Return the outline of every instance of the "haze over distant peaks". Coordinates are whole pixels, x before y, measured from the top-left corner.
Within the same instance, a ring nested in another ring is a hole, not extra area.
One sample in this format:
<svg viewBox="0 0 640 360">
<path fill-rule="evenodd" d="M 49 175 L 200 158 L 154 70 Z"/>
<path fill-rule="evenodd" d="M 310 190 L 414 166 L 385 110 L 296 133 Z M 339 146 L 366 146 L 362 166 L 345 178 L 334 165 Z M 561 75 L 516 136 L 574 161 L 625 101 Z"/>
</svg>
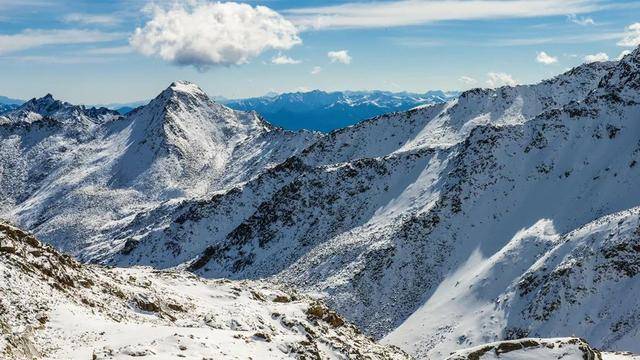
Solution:
<svg viewBox="0 0 640 360">
<path fill-rule="evenodd" d="M 432 91 L 422 94 L 402 92 L 396 93 L 385 91 L 347 91 L 329 92 L 314 90 L 314 91 L 277 94 L 268 94 L 262 97 L 223 101 L 226 105 L 234 109 L 247 111 L 251 110 L 256 111 L 274 124 L 289 129 L 306 129 L 326 132 L 354 124 L 362 120 L 386 113 L 397 111 L 404 111 L 419 106 L 445 102 L 456 97 L 460 93 L 454 92 Z"/>
</svg>

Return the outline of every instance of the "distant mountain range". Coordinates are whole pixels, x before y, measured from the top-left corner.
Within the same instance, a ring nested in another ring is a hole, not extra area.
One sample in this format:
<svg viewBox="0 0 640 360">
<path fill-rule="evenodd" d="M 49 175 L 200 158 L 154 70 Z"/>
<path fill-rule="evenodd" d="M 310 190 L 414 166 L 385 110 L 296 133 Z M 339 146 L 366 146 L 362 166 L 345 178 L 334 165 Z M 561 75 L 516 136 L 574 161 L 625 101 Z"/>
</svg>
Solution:
<svg viewBox="0 0 640 360">
<path fill-rule="evenodd" d="M 17 108 L 18 106 L 19 105 L 8 104 L 4 104 L 0 103 L 0 113 L 2 113 L 10 111 Z"/>
<path fill-rule="evenodd" d="M 360 91 L 326 92 L 318 90 L 307 92 L 286 93 L 253 98 L 222 101 L 225 105 L 236 110 L 249 111 L 256 111 L 272 124 L 291 130 L 306 129 L 326 132 L 354 124 L 365 119 L 388 113 L 408 110 L 418 106 L 442 103 L 457 97 L 460 93 L 456 92 L 430 91 L 422 94 L 402 92 L 396 93 L 384 91 Z"/>
<path fill-rule="evenodd" d="M 20 105 L 24 103 L 25 101 L 17 99 L 10 98 L 5 96 L 0 96 L 0 104 L 7 105 Z"/>
<path fill-rule="evenodd" d="M 236 110 L 247 111 L 255 111 L 272 124 L 290 130 L 298 130 L 303 129 L 327 132 L 357 123 L 362 120 L 387 113 L 408 110 L 418 106 L 429 105 L 446 102 L 459 96 L 458 92 L 431 91 L 421 94 L 417 93 L 378 91 L 347 91 L 329 92 L 314 90 L 315 91 L 278 94 L 270 93 L 261 97 L 241 99 L 227 99 L 223 97 L 210 97 L 215 101 Z M 146 100 L 127 103 L 115 103 L 95 105 L 97 107 L 103 107 L 114 110 L 123 115 L 150 102 Z M 0 113 L 14 109 L 25 101 L 0 97 Z"/>
<path fill-rule="evenodd" d="M 0 113 L 6 112 L 15 109 L 20 105 L 24 103 L 24 101 L 7 97 L 3 96 L 0 96 Z"/>
</svg>

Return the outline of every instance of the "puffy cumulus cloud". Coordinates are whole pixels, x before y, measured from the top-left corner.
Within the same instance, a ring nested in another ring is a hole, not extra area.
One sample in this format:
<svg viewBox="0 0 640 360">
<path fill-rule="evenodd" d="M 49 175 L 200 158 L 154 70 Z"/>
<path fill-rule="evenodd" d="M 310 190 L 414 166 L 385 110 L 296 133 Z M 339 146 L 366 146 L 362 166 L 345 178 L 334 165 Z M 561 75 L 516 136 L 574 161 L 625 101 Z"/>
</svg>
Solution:
<svg viewBox="0 0 640 360">
<path fill-rule="evenodd" d="M 499 72 L 489 72 L 487 75 L 488 79 L 487 80 L 487 85 L 492 88 L 494 88 L 506 85 L 510 86 L 514 86 L 518 83 L 510 74 Z"/>
<path fill-rule="evenodd" d="M 537 53 L 536 60 L 539 64 L 540 63 L 547 65 L 553 64 L 558 62 L 558 58 L 550 55 L 543 51 Z"/>
<path fill-rule="evenodd" d="M 301 61 L 297 60 L 285 55 L 279 54 L 279 55 L 272 58 L 271 62 L 274 64 L 278 65 L 297 64 L 301 63 Z"/>
<path fill-rule="evenodd" d="M 468 85 L 472 85 L 477 83 L 477 80 L 471 77 L 467 76 L 461 76 L 458 80 L 463 83 Z"/>
<path fill-rule="evenodd" d="M 599 53 L 587 55 L 584 57 L 584 61 L 587 63 L 600 62 L 607 61 L 609 60 L 609 56 L 605 53 L 601 52 Z"/>
<path fill-rule="evenodd" d="M 338 51 L 329 51 L 327 54 L 328 58 L 330 59 L 332 63 L 338 62 L 339 63 L 346 64 L 350 64 L 353 58 L 349 55 L 347 50 L 340 50 Z"/>
<path fill-rule="evenodd" d="M 628 26 L 625 33 L 624 37 L 617 43 L 619 46 L 630 47 L 635 47 L 640 45 L 640 23 L 635 23 Z"/>
<path fill-rule="evenodd" d="M 278 13 L 264 6 L 253 6 L 233 2 L 213 3 L 191 1 L 186 3 L 177 3 L 169 7 L 150 5 L 145 9 L 150 15 L 150 20 L 142 27 L 136 29 L 130 40 L 131 46 L 139 52 L 148 56 L 156 56 L 166 61 L 179 65 L 191 65 L 201 70 L 206 70 L 212 66 L 221 65 L 226 66 L 243 64 L 267 50 L 285 50 L 301 43 L 296 27 Z"/>
<path fill-rule="evenodd" d="M 319 74 L 322 70 L 322 68 L 318 66 L 316 66 L 311 70 L 310 74 L 315 75 Z"/>
</svg>

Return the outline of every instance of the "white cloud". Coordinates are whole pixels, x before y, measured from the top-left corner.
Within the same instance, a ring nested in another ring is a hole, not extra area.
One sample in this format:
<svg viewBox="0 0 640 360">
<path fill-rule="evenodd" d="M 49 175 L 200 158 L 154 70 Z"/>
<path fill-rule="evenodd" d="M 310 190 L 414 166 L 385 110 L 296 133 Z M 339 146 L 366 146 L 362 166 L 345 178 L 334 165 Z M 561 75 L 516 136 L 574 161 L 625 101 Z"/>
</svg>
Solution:
<svg viewBox="0 0 640 360">
<path fill-rule="evenodd" d="M 477 80 L 471 77 L 467 76 L 461 76 L 458 80 L 463 83 L 467 84 L 468 85 L 472 85 L 477 83 Z"/>
<path fill-rule="evenodd" d="M 302 62 L 285 55 L 279 54 L 279 55 L 272 58 L 271 62 L 274 64 L 278 65 L 293 64 L 298 64 Z"/>
<path fill-rule="evenodd" d="M 619 40 L 624 34 L 620 31 L 616 32 L 602 32 L 596 33 L 586 32 L 582 34 L 544 37 L 512 38 L 492 39 L 488 39 L 481 44 L 485 46 L 522 46 L 531 45 L 554 44 L 573 44 L 592 43 L 613 40 Z"/>
<path fill-rule="evenodd" d="M 3 59 L 7 59 L 11 61 L 23 63 L 27 62 L 31 63 L 44 64 L 69 65 L 84 64 L 101 64 L 110 62 L 114 60 L 114 58 L 109 58 L 102 56 L 85 56 L 73 54 L 67 54 L 63 56 L 58 55 L 54 56 L 44 55 L 37 55 L 15 56 L 3 57 Z"/>
<path fill-rule="evenodd" d="M 350 64 L 352 59 L 353 58 L 349 55 L 347 50 L 340 50 L 338 51 L 329 51 L 327 54 L 328 58 L 330 59 L 332 63 L 338 62 L 344 64 Z"/>
<path fill-rule="evenodd" d="M 106 26 L 115 25 L 121 22 L 122 17 L 112 15 L 98 14 L 71 13 L 63 17 L 63 21 L 70 23 L 77 23 L 85 25 L 104 25 Z"/>
<path fill-rule="evenodd" d="M 558 58 L 550 55 L 543 51 L 537 53 L 536 60 L 539 64 L 540 63 L 547 65 L 553 64 L 558 62 Z"/>
<path fill-rule="evenodd" d="M 177 4 L 167 8 L 151 4 L 147 9 L 152 18 L 141 28 L 137 28 L 129 43 L 138 51 L 147 56 L 155 56 L 178 65 L 192 65 L 201 70 L 217 65 L 238 65 L 246 63 L 251 59 L 270 49 L 285 50 L 301 43 L 296 27 L 278 13 L 264 6 L 253 6 L 232 2 L 224 2 L 208 3 L 193 1 L 187 3 Z"/>
<path fill-rule="evenodd" d="M 635 23 L 628 26 L 625 33 L 623 38 L 616 45 L 627 47 L 635 47 L 640 45 L 640 23 Z"/>
<path fill-rule="evenodd" d="M 631 54 L 631 51 L 629 50 L 625 50 L 623 51 L 622 51 L 616 59 L 617 61 L 621 60 L 627 55 Z"/>
<path fill-rule="evenodd" d="M 310 74 L 315 75 L 319 74 L 322 70 L 322 68 L 318 66 L 316 66 L 311 70 Z"/>
<path fill-rule="evenodd" d="M 290 9 L 286 11 L 292 21 L 304 29 L 355 28 L 373 28 L 417 25 L 432 22 L 452 20 L 465 20 L 519 18 L 553 16 L 571 14 L 579 14 L 594 11 L 603 7 L 598 0 L 567 0 L 563 1 L 549 0 L 436 0 L 429 1 L 421 0 L 395 0 L 397 1 L 359 2 L 352 2 L 338 5 Z"/>
<path fill-rule="evenodd" d="M 579 17 L 574 14 L 570 14 L 569 16 L 568 14 L 568 20 L 571 22 L 582 26 L 595 25 L 595 21 L 590 17 Z"/>
<path fill-rule="evenodd" d="M 6 54 L 49 45 L 83 44 L 105 42 L 121 39 L 125 36 L 120 33 L 108 33 L 99 31 L 81 30 L 74 29 L 60 30 L 53 29 L 49 30 L 39 30 L 27 29 L 19 33 L 8 35 L 0 35 L 0 54 Z"/>
<path fill-rule="evenodd" d="M 499 87 L 505 85 L 512 86 L 516 86 L 517 82 L 510 74 L 499 72 L 490 72 L 486 75 L 488 76 L 487 83 L 489 87 L 494 88 Z"/>
<path fill-rule="evenodd" d="M 609 56 L 605 53 L 603 52 L 587 55 L 583 58 L 586 63 L 599 62 L 607 61 L 609 60 Z"/>
<path fill-rule="evenodd" d="M 85 54 L 94 55 L 119 55 L 132 53 L 133 49 L 129 46 L 115 46 L 111 47 L 103 47 L 88 49 L 84 51 Z"/>
</svg>

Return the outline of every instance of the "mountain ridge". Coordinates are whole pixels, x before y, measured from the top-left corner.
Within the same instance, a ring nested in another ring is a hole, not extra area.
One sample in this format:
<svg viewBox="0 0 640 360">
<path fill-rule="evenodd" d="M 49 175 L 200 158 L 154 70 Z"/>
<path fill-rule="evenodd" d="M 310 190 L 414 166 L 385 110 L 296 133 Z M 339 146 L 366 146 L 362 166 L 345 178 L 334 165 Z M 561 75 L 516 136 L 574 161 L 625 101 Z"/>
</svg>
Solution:
<svg viewBox="0 0 640 360">
<path fill-rule="evenodd" d="M 553 212 L 560 235 L 599 217 L 634 206 L 636 175 L 629 165 L 637 154 L 632 119 L 637 110 L 633 102 L 620 103 L 616 97 L 601 96 L 598 89 L 607 76 L 629 66 L 637 58 L 638 50 L 623 61 L 585 65 L 538 85 L 500 88 L 496 90 L 471 90 L 452 103 L 418 109 L 402 114 L 384 116 L 326 135 L 281 168 L 282 175 L 271 174 L 274 180 L 261 179 L 254 185 L 279 183 L 277 190 L 257 191 L 249 185 L 216 198 L 211 204 L 181 205 L 174 218 L 143 239 L 115 264 L 149 263 L 144 254 L 159 254 L 164 266 L 177 266 L 162 255 L 163 241 L 179 254 L 192 245 L 211 243 L 189 267 L 203 276 L 241 278 L 268 277 L 326 295 L 332 305 L 375 336 L 399 325 L 435 293 L 435 285 L 447 280 L 450 272 L 470 259 L 479 237 L 503 239 L 483 242 L 487 257 L 509 243 L 520 227 L 536 229 L 537 216 L 545 214 L 545 205 L 535 198 L 537 191 L 548 192 L 555 187 L 565 189 L 563 195 L 553 192 L 567 203 Z M 478 329 L 478 333 L 465 335 L 470 343 L 456 344 L 456 332 L 448 334 L 444 343 L 439 331 L 427 332 L 434 340 L 410 340 L 407 344 L 424 344 L 410 350 L 415 354 L 444 356 L 455 346 L 486 343 L 488 334 Z M 248 217 L 227 225 L 224 214 L 251 189 L 250 193 L 268 193 L 269 200 L 257 200 Z M 586 201 L 575 189 L 590 189 L 595 177 L 602 189 L 618 188 L 609 200 L 590 197 Z M 531 224 L 493 206 L 502 193 L 511 194 L 501 199 L 533 220 Z M 592 204 L 571 219 L 562 217 L 562 212 Z M 497 341 L 506 334 L 502 324 L 490 328 Z M 500 236 L 488 225 L 502 218 Z M 469 112 L 468 104 L 479 104 L 482 98 L 487 106 Z M 381 147 L 370 139 L 385 143 L 381 133 L 388 139 L 405 134 Z M 579 185 L 556 183 L 565 179 L 579 179 Z M 516 155 L 524 165 L 514 167 L 509 159 Z M 530 186 L 523 195 L 510 189 Z M 405 133 L 406 124 L 414 124 L 415 130 Z M 626 154 L 624 159 L 609 159 L 614 154 Z M 531 211 L 521 207 L 521 203 L 532 203 Z M 374 318 L 364 314 L 372 309 L 378 313 Z M 439 325 L 446 329 L 453 325 L 446 320 Z M 389 340 L 402 346 L 403 338 Z M 412 328 L 407 334 L 425 334 Z M 616 82 L 634 86 L 632 81 Z M 355 214 L 345 219 L 339 214 Z M 410 277 L 402 269 L 411 269 Z M 463 216 L 468 220 L 452 221 Z"/>
<path fill-rule="evenodd" d="M 191 83 L 174 83 L 149 104 L 117 120 L 95 125 L 93 135 L 79 143 L 74 135 L 29 125 L 19 130 L 0 124 L 0 166 L 5 182 L 0 188 L 8 202 L 1 213 L 85 261 L 127 267 L 140 265 L 191 271 L 204 277 L 273 282 L 321 296 L 337 312 L 385 344 L 397 345 L 417 357 L 445 358 L 453 352 L 487 343 L 533 337 L 580 336 L 599 349 L 638 351 L 640 306 L 634 298 L 620 303 L 624 291 L 636 288 L 640 274 L 637 261 L 640 137 L 640 48 L 618 61 L 586 64 L 534 85 L 468 90 L 452 101 L 379 116 L 327 134 L 286 131 L 270 125 L 256 114 L 235 111 L 215 103 Z M 47 164 L 49 170 L 40 174 L 32 164 Z M 141 166 L 141 172 L 120 165 Z"/>
</svg>

